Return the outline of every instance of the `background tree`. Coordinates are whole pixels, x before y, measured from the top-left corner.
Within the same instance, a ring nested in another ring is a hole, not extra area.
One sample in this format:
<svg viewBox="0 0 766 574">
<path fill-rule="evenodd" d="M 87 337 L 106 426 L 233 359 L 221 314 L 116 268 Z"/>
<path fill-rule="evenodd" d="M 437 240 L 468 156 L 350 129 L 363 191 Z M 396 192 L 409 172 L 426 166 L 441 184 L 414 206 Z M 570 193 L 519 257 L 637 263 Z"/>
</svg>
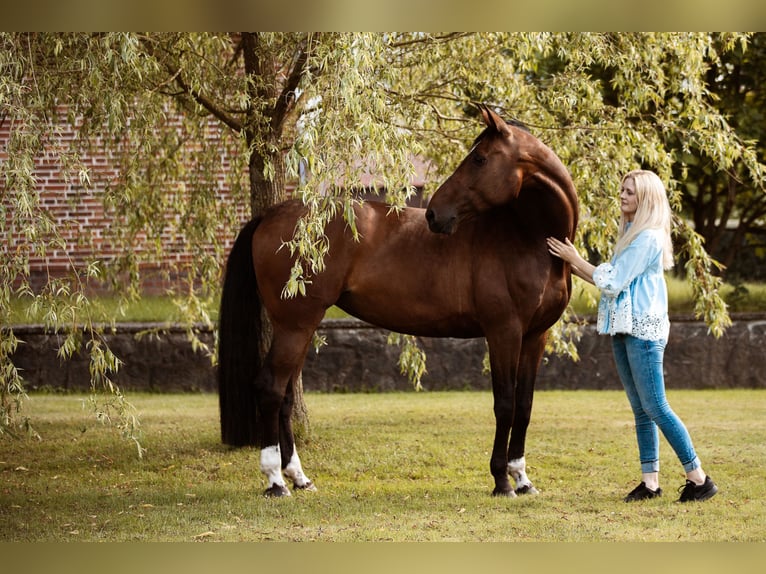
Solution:
<svg viewBox="0 0 766 574">
<path fill-rule="evenodd" d="M 750 278 L 761 280 L 766 276 L 762 266 L 766 235 L 766 196 L 760 188 L 752 186 L 748 171 L 752 162 L 735 156 L 725 168 L 691 153 L 685 153 L 674 169 L 674 174 L 688 182 L 683 188 L 684 210 L 692 220 L 696 229 L 704 239 L 707 251 L 725 266 L 721 274 L 732 281 Z M 758 33 L 751 36 L 747 44 L 737 44 L 733 50 L 720 50 L 720 41 L 716 40 L 716 49 L 720 51 L 720 58 L 712 62 L 706 74 L 706 80 L 717 108 L 740 138 L 751 143 L 753 153 L 762 165 L 766 156 L 765 138 L 766 128 L 766 92 L 763 88 L 766 83 L 766 34 Z"/>
<path fill-rule="evenodd" d="M 259 216 L 270 206 L 287 199 L 285 184 L 286 175 L 284 151 L 290 147 L 290 139 L 295 130 L 294 119 L 291 115 L 299 99 L 298 90 L 302 80 L 312 72 L 308 68 L 309 55 L 316 46 L 318 37 L 311 35 L 266 35 L 255 33 L 242 33 L 210 43 L 184 34 L 169 36 L 146 36 L 141 38 L 141 47 L 155 58 L 167 77 L 157 90 L 172 99 L 191 117 L 214 117 L 223 127 L 239 135 L 247 158 L 247 173 L 249 177 L 249 201 L 251 217 Z M 305 431 L 308 420 L 302 393 L 302 385 L 299 381 L 296 385 L 296 428 L 299 434 Z M 234 437 L 223 436 L 224 442 L 238 442 Z M 266 337 L 262 355 L 268 351 L 269 337 Z M 268 327 L 268 318 L 264 316 L 262 324 Z"/>
<path fill-rule="evenodd" d="M 406 133 L 392 128 L 384 93 L 371 97 L 368 87 L 385 81 L 386 73 L 374 66 L 387 41 L 381 35 L 241 34 L 7 34 L 2 37 L 2 101 L 7 102 L 2 120 L 12 124 L 4 170 L 3 200 L 14 207 L 2 223 L 4 236 L 23 238 L 22 243 L 4 245 L 2 311 L 7 318 L 12 291 L 32 301 L 34 309 L 42 309 L 48 329 L 67 332 L 60 354 L 67 357 L 80 348 L 86 330 L 94 392 L 107 388 L 106 401 L 93 403 L 101 419 L 115 412 L 125 433 L 136 438 L 136 421 L 120 390 L 109 380 L 120 364 L 105 346 L 100 327 L 93 323 L 87 281 L 109 279 L 126 299 L 140 298 L 141 263 L 163 259 L 161 232 L 171 228 L 195 257 L 187 269 L 189 289 L 177 301 L 189 320 L 189 337 L 199 345 L 192 325 L 195 318 L 209 322 L 208 310 L 215 299 L 224 254 L 220 240 L 221 232 L 232 236 L 242 224 L 240 202 L 250 205 L 250 216 L 285 198 L 285 177 L 297 178 L 303 162 L 313 177 L 296 190 L 310 208 L 311 217 L 302 222 L 290 247 L 300 255 L 288 290 L 294 297 L 308 272 L 320 269 L 322 221 L 339 208 L 350 213 L 351 189 L 337 186 L 338 181 L 357 181 L 364 170 L 381 170 L 380 185 L 391 191 L 388 198 L 401 205 L 414 173 Z M 35 180 L 35 161 L 44 154 L 55 154 L 61 167 L 85 188 L 97 184 L 111 213 L 121 223 L 108 229 L 123 255 L 105 262 L 98 255 L 84 267 L 72 263 L 70 277 L 53 279 L 38 293 L 29 282 L 28 256 L 66 243 L 39 198 Z M 22 379 L 10 360 L 18 341 L 4 319 L 2 330 L 2 429 L 9 430 L 25 396 Z M 83 156 L 98 144 L 111 150 L 122 167 L 117 180 L 92 182 Z M 77 127 L 77 137 L 63 150 L 56 136 L 64 125 Z M 227 177 L 234 201 L 223 203 L 217 193 L 219 177 Z M 135 249 L 154 237 L 152 250 Z"/>
<path fill-rule="evenodd" d="M 673 172 L 674 165 L 693 156 L 721 171 L 741 161 L 743 185 L 762 195 L 764 173 L 752 146 L 728 124 L 710 91 L 710 70 L 748 40 L 748 36 L 700 34 L 287 34 L 4 34 L 0 40 L 0 120 L 14 125 L 2 169 L 3 204 L 14 207 L 1 221 L 3 235 L 24 237 L 13 249 L 4 241 L 0 304 L 5 318 L 13 290 L 45 310 L 47 326 L 67 333 L 61 354 L 69 354 L 81 344 L 84 327 L 91 356 L 94 391 L 106 387 L 107 408 L 116 400 L 122 426 L 130 435 L 134 422 L 108 375 L 119 367 L 90 317 L 87 281 L 129 277 L 128 283 L 114 281 L 126 298 L 140 297 L 140 263 L 162 258 L 162 244 L 150 240 L 171 227 L 195 255 L 178 305 L 189 317 L 210 321 L 207 312 L 217 293 L 223 254 L 220 233 L 234 234 L 242 222 L 241 204 L 254 214 L 283 197 L 285 180 L 297 181 L 296 193 L 310 209 L 286 247 L 298 256 L 284 296 L 299 296 L 306 281 L 322 269 L 325 221 L 340 212 L 353 224 L 354 183 L 368 172 L 391 203 L 400 207 L 412 191 L 413 155 L 430 159 L 425 192 L 431 192 L 452 171 L 480 129 L 472 102 L 485 102 L 523 122 L 554 149 L 570 169 L 583 201 L 579 240 L 597 256 L 606 257 L 617 225 L 617 174 L 639 166 L 654 169 L 667 181 L 678 220 L 676 237 L 696 299 L 696 311 L 718 336 L 729 321 L 701 235 L 680 215 L 687 171 Z M 27 262 L 29 254 L 63 242 L 35 191 L 34 164 L 41 153 L 53 154 L 85 192 L 96 186 L 82 157 L 93 145 L 107 146 L 120 160 L 120 178 L 98 186 L 118 224 L 112 225 L 113 241 L 124 247 L 122 257 L 74 266 L 69 279 L 52 279 L 40 293 L 30 289 Z M 23 383 L 9 358 L 18 342 L 4 319 L 0 331 L 0 355 L 3 428 L 10 429 L 23 395 Z M 559 326 L 551 348 L 576 354 L 576 333 L 565 320 Z M 69 149 L 49 149 L 62 123 L 76 126 L 78 136 Z M 409 337 L 405 342 L 405 366 L 422 372 L 423 358 Z M 217 178 L 228 178 L 232 200 L 220 201 Z M 139 252 L 132 248 L 148 239 L 153 248 Z M 224 149 L 230 165 L 220 160 Z"/>
</svg>

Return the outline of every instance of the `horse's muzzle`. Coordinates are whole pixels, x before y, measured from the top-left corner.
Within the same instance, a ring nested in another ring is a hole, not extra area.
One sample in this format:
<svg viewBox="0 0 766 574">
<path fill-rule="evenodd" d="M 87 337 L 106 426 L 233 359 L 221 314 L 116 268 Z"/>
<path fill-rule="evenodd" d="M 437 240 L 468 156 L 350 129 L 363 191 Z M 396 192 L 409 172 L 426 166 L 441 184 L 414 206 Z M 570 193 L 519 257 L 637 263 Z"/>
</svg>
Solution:
<svg viewBox="0 0 766 574">
<path fill-rule="evenodd" d="M 455 231 L 457 219 L 454 215 L 450 217 L 443 219 L 438 218 L 434 210 L 429 208 L 427 209 L 425 214 L 428 225 L 431 232 L 450 235 Z"/>
</svg>

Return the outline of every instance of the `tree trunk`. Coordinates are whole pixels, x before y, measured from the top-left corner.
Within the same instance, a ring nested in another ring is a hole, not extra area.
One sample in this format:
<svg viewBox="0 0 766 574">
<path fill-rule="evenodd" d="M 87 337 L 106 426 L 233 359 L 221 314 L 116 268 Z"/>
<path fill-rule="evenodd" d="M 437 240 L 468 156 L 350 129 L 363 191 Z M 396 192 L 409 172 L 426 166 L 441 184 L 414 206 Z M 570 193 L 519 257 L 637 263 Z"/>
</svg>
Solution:
<svg viewBox="0 0 766 574">
<path fill-rule="evenodd" d="M 252 217 L 260 216 L 270 207 L 287 199 L 285 181 L 285 164 L 279 144 L 283 127 L 283 123 L 272 121 L 265 122 L 257 115 L 261 112 L 251 109 L 245 129 L 245 135 L 251 154 L 249 160 L 250 200 Z M 244 63 L 246 74 L 250 76 L 261 76 L 276 69 L 273 60 L 259 45 L 259 39 L 257 33 L 242 33 Z M 310 428 L 307 408 L 305 404 L 301 374 L 294 383 L 294 405 L 292 419 L 293 429 L 297 442 L 308 438 Z M 276 82 L 265 81 L 247 83 L 252 91 L 252 101 L 261 101 L 278 100 Z M 270 348 L 273 334 L 271 324 L 264 309 L 262 323 L 264 329 L 261 356 L 264 357 Z M 258 133 L 259 126 L 268 125 L 268 133 Z M 255 145 L 259 142 L 267 142 L 267 145 Z"/>
<path fill-rule="evenodd" d="M 250 193 L 251 212 L 253 217 L 260 216 L 270 207 L 287 199 L 285 187 L 285 173 L 284 160 L 279 152 L 271 154 L 267 157 L 253 150 L 249 163 Z M 273 169 L 273 176 L 269 179 L 264 173 L 268 163 Z"/>
<path fill-rule="evenodd" d="M 284 162 L 279 152 L 265 161 L 262 157 L 253 153 L 250 162 L 250 197 L 252 213 L 254 217 L 261 214 L 270 206 L 283 201 L 286 197 L 284 173 Z M 293 429 L 296 440 L 299 444 L 309 437 L 310 428 L 308 412 L 304 397 L 301 374 L 294 383 L 294 403 L 292 419 Z M 262 341 L 261 356 L 265 357 L 270 347 L 272 338 L 272 328 L 264 308 L 262 319 L 262 323 L 264 331 Z M 263 176 L 264 168 L 267 160 L 274 166 L 274 176 L 270 179 Z"/>
</svg>

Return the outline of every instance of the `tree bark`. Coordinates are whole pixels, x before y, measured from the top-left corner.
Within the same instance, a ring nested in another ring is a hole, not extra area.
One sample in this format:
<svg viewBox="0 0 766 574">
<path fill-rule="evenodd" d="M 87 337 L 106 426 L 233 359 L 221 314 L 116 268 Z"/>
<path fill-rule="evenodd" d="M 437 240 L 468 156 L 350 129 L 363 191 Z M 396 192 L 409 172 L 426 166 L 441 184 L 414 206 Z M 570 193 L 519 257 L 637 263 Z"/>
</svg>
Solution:
<svg viewBox="0 0 766 574">
<path fill-rule="evenodd" d="M 278 92 L 277 83 L 273 78 L 275 67 L 274 59 L 259 43 L 258 33 L 243 33 L 241 41 L 245 72 L 248 78 L 247 84 L 251 92 L 251 102 L 275 102 L 269 113 L 269 117 L 262 117 L 264 112 L 251 106 L 248 111 L 244 134 L 251 153 L 249 160 L 250 204 L 252 217 L 260 216 L 270 207 L 287 199 L 286 189 L 285 164 L 280 145 L 285 119 L 284 99 Z M 297 442 L 308 438 L 310 428 L 308 412 L 303 393 L 302 374 L 294 382 L 294 404 L 292 418 L 293 429 Z M 270 347 L 273 334 L 270 322 L 264 308 L 262 318 L 263 332 L 261 355 L 265 357 Z M 305 60 L 298 58 L 296 65 L 305 65 Z"/>
</svg>

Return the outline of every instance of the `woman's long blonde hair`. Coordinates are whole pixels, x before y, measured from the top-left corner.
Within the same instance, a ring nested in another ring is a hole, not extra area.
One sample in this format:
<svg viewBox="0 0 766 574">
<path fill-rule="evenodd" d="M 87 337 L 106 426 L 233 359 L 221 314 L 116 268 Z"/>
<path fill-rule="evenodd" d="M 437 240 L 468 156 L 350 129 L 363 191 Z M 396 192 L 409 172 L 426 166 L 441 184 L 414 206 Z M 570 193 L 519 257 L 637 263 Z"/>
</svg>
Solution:
<svg viewBox="0 0 766 574">
<path fill-rule="evenodd" d="M 671 229 L 672 215 L 665 187 L 661 180 L 654 172 L 646 170 L 634 170 L 622 176 L 621 185 L 628 179 L 632 178 L 634 183 L 637 201 L 637 208 L 632 224 L 628 227 L 628 222 L 622 213 L 620 220 L 618 238 L 615 248 L 615 254 L 618 254 L 627 247 L 640 232 L 646 229 L 660 229 L 664 232 L 663 253 L 663 269 L 670 269 L 673 265 L 673 249 L 671 237 Z"/>
</svg>

